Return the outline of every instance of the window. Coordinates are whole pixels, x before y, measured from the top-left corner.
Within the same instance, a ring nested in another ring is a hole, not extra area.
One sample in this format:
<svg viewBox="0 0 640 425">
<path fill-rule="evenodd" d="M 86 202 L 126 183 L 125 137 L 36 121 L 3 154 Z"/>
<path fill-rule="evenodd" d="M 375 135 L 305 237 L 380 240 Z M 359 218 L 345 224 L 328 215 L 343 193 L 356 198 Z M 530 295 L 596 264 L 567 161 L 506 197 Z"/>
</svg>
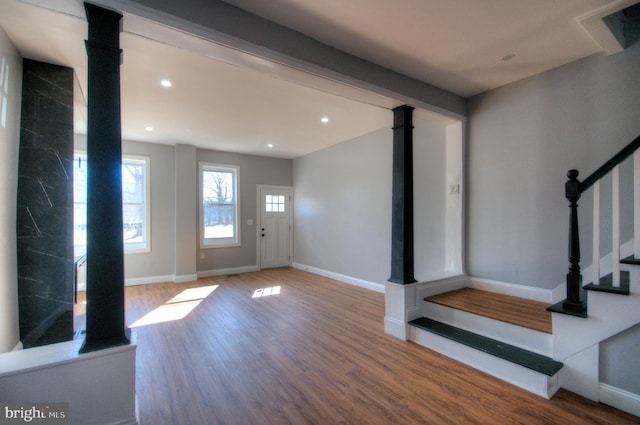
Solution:
<svg viewBox="0 0 640 425">
<path fill-rule="evenodd" d="M 9 81 L 9 63 L 2 56 L 0 64 L 0 125 L 4 128 L 6 128 L 7 106 L 8 89 Z"/>
<path fill-rule="evenodd" d="M 285 212 L 285 196 L 279 195 L 266 195 L 265 200 L 265 212 Z"/>
<path fill-rule="evenodd" d="M 137 157 L 127 156 L 122 159 L 122 192 L 123 230 L 124 248 L 126 253 L 141 252 L 146 252 L 150 251 L 149 236 L 149 224 L 148 180 L 149 159 L 145 157 Z M 87 175 L 88 167 L 86 154 L 75 154 L 74 159 L 74 171 L 73 175 L 74 195 L 74 256 L 78 257 L 86 253 L 87 205 Z"/>
<path fill-rule="evenodd" d="M 200 193 L 201 239 L 201 247 L 240 246 L 239 226 L 238 179 L 239 167 L 226 165 L 206 164 L 202 163 L 200 167 L 200 175 L 201 189 Z"/>
<path fill-rule="evenodd" d="M 123 211 L 123 233 L 125 250 L 130 252 L 135 251 L 148 251 L 147 198 L 147 191 L 146 183 L 148 180 L 146 175 L 147 165 L 147 158 L 139 158 L 127 157 L 122 160 Z"/>
</svg>

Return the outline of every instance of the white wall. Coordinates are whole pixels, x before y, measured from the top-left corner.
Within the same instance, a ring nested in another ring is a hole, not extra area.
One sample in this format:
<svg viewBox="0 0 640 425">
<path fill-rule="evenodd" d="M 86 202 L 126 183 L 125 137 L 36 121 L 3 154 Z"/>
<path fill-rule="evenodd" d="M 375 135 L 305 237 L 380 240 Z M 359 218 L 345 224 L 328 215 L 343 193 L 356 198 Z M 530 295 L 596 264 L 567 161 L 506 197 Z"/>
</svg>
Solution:
<svg viewBox="0 0 640 425">
<path fill-rule="evenodd" d="M 392 151 L 392 128 L 384 128 L 352 140 L 341 143 L 293 160 L 294 200 L 294 262 L 376 283 L 384 283 L 390 276 Z"/>
<path fill-rule="evenodd" d="M 174 150 L 173 146 L 127 141 L 123 141 L 123 153 L 128 154 L 148 157 L 150 161 L 150 198 L 152 207 L 150 213 L 150 240 L 151 246 L 149 252 L 125 254 L 125 276 L 127 280 L 156 276 L 174 275 L 175 231 L 175 191 Z"/>
<path fill-rule="evenodd" d="M 202 274 L 213 273 L 217 270 L 240 269 L 257 266 L 257 185 L 293 186 L 292 171 L 292 161 L 288 159 L 273 158 L 216 151 L 197 149 L 197 161 L 228 165 L 236 165 L 240 167 L 239 177 L 240 193 L 240 226 L 241 246 L 228 248 L 209 248 L 201 249 L 199 245 L 199 232 L 196 239 L 198 257 L 197 262 L 197 271 Z M 196 170 L 198 170 L 198 164 L 194 164 Z M 250 219 L 253 224 L 248 224 Z M 200 202 L 196 198 L 195 203 Z"/>
<path fill-rule="evenodd" d="M 447 191 L 447 154 L 446 127 L 436 120 L 430 120 L 416 112 L 414 119 L 414 158 L 413 162 L 414 172 L 413 182 L 414 186 L 414 275 L 417 281 L 425 280 L 430 273 L 445 271 L 445 235 L 446 229 L 445 220 L 445 206 Z"/>
<path fill-rule="evenodd" d="M 295 190 L 294 229 L 294 259 L 297 263 L 375 283 L 385 283 L 390 275 L 391 247 L 392 146 L 393 136 L 392 128 L 384 128 L 294 160 L 293 167 Z M 415 276 L 417 280 L 445 269 L 445 204 L 446 182 L 446 131 L 442 122 L 414 114 L 414 226 Z"/>
<path fill-rule="evenodd" d="M 175 148 L 175 204 L 173 208 L 175 212 L 175 258 L 173 262 L 175 266 L 176 281 L 192 281 L 196 279 L 197 262 L 196 258 L 198 229 L 197 220 L 198 173 L 197 160 L 197 150 L 195 146 L 178 144 Z"/>
<path fill-rule="evenodd" d="M 2 112 L 2 98 L 6 97 L 6 121 L 5 126 L 0 125 L 0 193 L 0 238 L 2 242 L 0 246 L 0 353 L 12 350 L 19 341 L 17 278 L 16 225 L 17 185 L 18 161 L 20 130 L 20 114 L 22 83 L 22 59 L 0 27 L 0 66 L 4 65 L 4 80 L 0 86 L 0 120 Z M 9 73 L 7 80 L 6 76 L 7 68 Z"/>
<path fill-rule="evenodd" d="M 173 280 L 180 281 L 195 280 L 198 273 L 206 274 L 221 270 L 250 268 L 257 266 L 256 199 L 256 185 L 293 186 L 291 160 L 198 149 L 194 146 L 180 145 L 174 146 L 123 140 L 123 154 L 146 156 L 150 159 L 151 248 L 149 252 L 125 254 L 125 279 L 127 285 Z M 241 238 L 243 246 L 230 248 L 215 248 L 201 249 L 199 245 L 198 192 L 198 161 L 240 166 Z M 86 150 L 86 136 L 76 135 L 76 149 Z M 247 220 L 254 220 L 250 226 Z"/>
<path fill-rule="evenodd" d="M 175 248 L 175 169 L 174 164 L 175 150 L 174 146 L 123 140 L 122 145 L 123 154 L 142 156 L 149 158 L 150 168 L 149 172 L 150 182 L 150 199 L 151 203 L 150 216 L 151 232 L 150 236 L 151 248 L 149 252 L 125 254 L 125 280 L 127 284 L 146 283 L 152 283 L 161 280 L 166 280 L 175 274 L 174 258 Z M 74 150 L 86 152 L 86 135 L 76 134 L 74 138 Z"/>
<path fill-rule="evenodd" d="M 569 210 L 564 195 L 564 186 L 567 170 L 574 168 L 579 170 L 583 179 L 624 146 L 640 134 L 640 72 L 640 43 L 632 47 L 624 52 L 609 56 L 598 54 L 537 76 L 477 96 L 469 100 L 468 179 L 468 271 L 471 275 L 489 279 L 550 289 L 563 282 L 568 269 L 567 256 Z M 583 198 L 581 221 L 589 221 L 589 200 Z M 590 264 L 589 254 L 583 249 L 584 265 Z M 581 234 L 583 243 L 588 239 Z"/>
<path fill-rule="evenodd" d="M 600 344 L 600 381 L 604 383 L 629 392 L 635 394 L 640 395 L 640 369 L 638 366 L 638 360 L 640 357 L 640 323 L 625 331 L 606 340 Z"/>
</svg>

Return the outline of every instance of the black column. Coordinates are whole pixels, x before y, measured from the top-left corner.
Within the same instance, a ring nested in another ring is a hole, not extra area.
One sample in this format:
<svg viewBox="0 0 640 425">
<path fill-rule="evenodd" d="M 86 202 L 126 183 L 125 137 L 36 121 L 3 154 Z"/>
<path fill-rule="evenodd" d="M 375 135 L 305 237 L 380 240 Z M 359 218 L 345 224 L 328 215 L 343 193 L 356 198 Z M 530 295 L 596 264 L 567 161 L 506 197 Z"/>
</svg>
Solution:
<svg viewBox="0 0 640 425">
<path fill-rule="evenodd" d="M 404 105 L 393 109 L 394 114 L 393 143 L 392 224 L 391 269 L 391 276 L 388 280 L 395 283 L 407 284 L 416 282 L 414 275 L 413 200 L 413 130 L 412 113 L 414 108 Z"/>
<path fill-rule="evenodd" d="M 87 187 L 87 309 L 86 340 L 80 352 L 87 352 L 129 343 L 126 333 L 124 314 L 124 272 L 122 206 L 120 79 L 121 50 L 119 44 L 122 14 L 85 3 L 89 31 L 86 46 L 88 58 L 88 84 L 87 103 L 88 111 L 87 144 L 87 160 L 89 169 Z"/>
</svg>

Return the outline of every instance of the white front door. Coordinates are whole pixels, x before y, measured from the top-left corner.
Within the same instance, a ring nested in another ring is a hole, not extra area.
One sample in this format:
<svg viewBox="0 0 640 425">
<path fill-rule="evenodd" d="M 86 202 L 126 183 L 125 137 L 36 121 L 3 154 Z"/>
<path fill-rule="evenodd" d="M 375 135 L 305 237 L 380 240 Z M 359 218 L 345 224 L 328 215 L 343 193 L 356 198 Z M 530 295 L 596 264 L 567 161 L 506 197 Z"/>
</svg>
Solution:
<svg viewBox="0 0 640 425">
<path fill-rule="evenodd" d="M 286 267 L 291 265 L 292 228 L 291 230 L 291 204 L 292 189 L 288 187 L 266 187 L 258 187 L 260 210 L 259 236 L 260 240 L 260 268 Z"/>
</svg>

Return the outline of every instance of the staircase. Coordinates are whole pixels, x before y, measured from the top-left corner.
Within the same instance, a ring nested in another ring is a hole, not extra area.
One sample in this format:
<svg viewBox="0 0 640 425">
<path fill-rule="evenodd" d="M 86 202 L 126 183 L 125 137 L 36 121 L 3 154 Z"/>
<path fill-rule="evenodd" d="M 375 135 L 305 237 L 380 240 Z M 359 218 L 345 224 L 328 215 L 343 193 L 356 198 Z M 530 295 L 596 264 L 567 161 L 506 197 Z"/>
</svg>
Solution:
<svg viewBox="0 0 640 425">
<path fill-rule="evenodd" d="M 565 191 L 570 205 L 569 248 L 569 271 L 566 278 L 566 299 L 553 305 L 503 294 L 498 286 L 495 291 L 484 291 L 473 288 L 473 279 L 458 277 L 449 281 L 429 282 L 415 287 L 415 306 L 411 307 L 412 292 L 405 292 L 408 319 L 407 338 L 436 351 L 546 398 L 550 398 L 562 387 L 596 401 L 608 401 L 601 391 L 599 376 L 599 343 L 640 323 L 640 149 L 639 136 L 581 183 L 576 170 L 569 171 Z M 633 237 L 626 243 L 621 243 L 620 206 L 620 165 L 626 161 L 632 162 L 633 176 Z M 592 263 L 583 273 L 580 268 L 580 245 L 578 227 L 578 200 L 587 190 L 592 191 L 593 200 L 591 239 Z M 601 254 L 600 229 L 611 227 L 611 251 L 605 255 Z M 602 189 L 611 191 L 611 205 L 605 207 L 607 223 L 600 216 Z M 640 403 L 636 396 L 632 410 L 609 403 L 637 415 Z M 610 189 L 603 183 L 605 175 L 611 182 Z M 396 325 L 388 318 L 388 328 L 393 330 Z"/>
<path fill-rule="evenodd" d="M 437 295 L 426 297 L 423 302 L 422 311 L 423 316 L 410 322 L 409 338 L 418 343 L 546 398 L 550 398 L 559 388 L 558 374 L 563 365 L 553 359 L 551 313 L 545 310 L 549 305 L 541 302 L 470 288 L 464 288 Z"/>
</svg>

